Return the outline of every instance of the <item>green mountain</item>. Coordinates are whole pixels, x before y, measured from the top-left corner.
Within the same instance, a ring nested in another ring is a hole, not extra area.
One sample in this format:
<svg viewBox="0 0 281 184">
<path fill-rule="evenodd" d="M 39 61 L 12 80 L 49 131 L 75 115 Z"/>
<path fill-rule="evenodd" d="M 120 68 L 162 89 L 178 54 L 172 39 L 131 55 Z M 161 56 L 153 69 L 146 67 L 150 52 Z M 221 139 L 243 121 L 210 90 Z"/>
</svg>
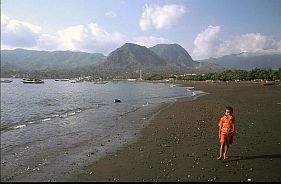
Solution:
<svg viewBox="0 0 281 184">
<path fill-rule="evenodd" d="M 138 70 L 142 70 L 145 72 L 157 72 L 166 73 L 200 71 L 215 71 L 224 69 L 217 64 L 193 61 L 191 57 L 184 48 L 177 44 L 160 44 L 150 48 L 131 43 L 127 43 L 113 51 L 106 57 L 104 55 L 95 53 L 76 52 L 66 51 L 55 51 L 51 52 L 47 51 L 36 51 L 19 49 L 13 50 L 5 50 L 1 51 L 1 68 L 2 74 L 9 75 L 12 70 L 12 74 L 18 71 L 38 71 L 47 70 L 47 72 L 53 71 L 64 71 L 88 74 L 103 74 L 101 75 L 110 74 L 120 74 L 136 72 Z"/>
<path fill-rule="evenodd" d="M 117 71 L 132 71 L 141 69 L 146 70 L 150 70 L 155 68 L 156 67 L 163 67 L 167 66 L 167 62 L 163 59 L 158 56 L 157 54 L 145 47 L 130 43 L 125 43 L 122 47 L 118 48 L 112 52 L 107 56 L 105 60 L 100 66 L 106 70 L 108 71 L 112 70 Z"/>
<path fill-rule="evenodd" d="M 160 44 L 153 47 L 149 48 L 130 43 L 127 43 L 122 46 L 109 54 L 103 63 L 98 66 L 98 70 L 106 72 L 130 72 L 135 71 L 140 69 L 146 72 L 179 72 L 202 71 L 216 71 L 221 70 L 224 68 L 216 64 L 208 63 L 202 63 L 195 61 L 193 61 L 191 57 L 188 53 L 184 48 L 177 44 Z"/>
<path fill-rule="evenodd" d="M 184 48 L 177 44 L 159 44 L 155 46 L 148 49 L 152 50 L 154 52 L 164 60 L 165 60 L 170 64 L 183 67 L 188 67 L 190 68 L 195 66 L 199 62 L 195 62 Z"/>
<path fill-rule="evenodd" d="M 105 56 L 101 54 L 97 53 L 94 54 L 82 52 L 62 51 L 52 51 L 54 52 L 46 51 L 38 51 L 19 49 L 14 50 L 1 50 L 1 68 L 7 69 L 20 70 L 46 70 L 44 69 L 51 70 L 70 70 L 76 68 L 88 66 L 92 66 L 96 65 L 104 60 Z"/>
</svg>

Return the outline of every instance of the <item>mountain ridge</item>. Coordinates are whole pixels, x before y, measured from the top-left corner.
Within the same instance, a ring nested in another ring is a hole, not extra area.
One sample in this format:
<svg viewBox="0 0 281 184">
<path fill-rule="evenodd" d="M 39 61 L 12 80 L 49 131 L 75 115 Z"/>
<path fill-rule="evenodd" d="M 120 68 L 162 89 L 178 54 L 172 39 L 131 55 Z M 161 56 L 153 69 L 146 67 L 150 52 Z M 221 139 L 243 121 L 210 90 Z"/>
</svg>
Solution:
<svg viewBox="0 0 281 184">
<path fill-rule="evenodd" d="M 167 63 L 166 62 L 166 61 L 162 59 L 153 52 L 146 48 L 146 47 L 131 43 L 127 43 L 122 46 L 116 49 L 109 54 L 101 65 L 109 69 L 125 69 L 123 68 L 135 70 L 138 69 L 146 69 L 153 66 L 159 66 Z"/>
<path fill-rule="evenodd" d="M 19 49 L 11 50 L 1 50 L 1 69 L 5 71 L 32 70 L 75 70 L 83 72 L 84 71 L 100 73 L 106 71 L 106 73 L 115 72 L 123 73 L 126 72 L 133 72 L 137 70 L 163 72 L 187 72 L 185 71 L 210 72 L 228 69 L 245 69 L 247 70 L 255 68 L 269 68 L 276 69 L 281 67 L 281 53 L 269 53 L 265 54 L 261 53 L 243 53 L 228 55 L 218 58 L 211 58 L 203 60 L 194 60 L 184 48 L 178 44 L 158 44 L 149 48 L 132 43 L 125 43 L 125 44 L 111 52 L 108 56 L 98 53 L 91 53 L 76 51 L 43 51 Z"/>
<path fill-rule="evenodd" d="M 98 53 L 90 53 L 75 51 L 40 51 L 34 50 L 16 49 L 14 50 L 1 50 L 1 68 L 3 64 L 5 66 L 13 66 L 15 70 L 33 70 L 56 69 L 74 69 L 74 68 L 97 64 L 105 59 L 105 55 Z"/>
<path fill-rule="evenodd" d="M 173 63 L 183 67 L 190 67 L 194 66 L 197 62 L 195 62 L 186 50 L 178 44 L 158 44 L 154 46 L 149 48 L 151 50 L 154 52 L 163 59 L 164 59 L 170 63 Z"/>
<path fill-rule="evenodd" d="M 226 55 L 218 58 L 211 58 L 197 61 L 204 63 L 206 62 L 221 65 L 219 66 L 227 67 L 235 69 L 250 70 L 256 68 L 277 69 L 281 67 L 281 53 L 275 52 L 271 53 L 267 53 L 257 52 L 259 53 L 251 52 L 242 52 L 242 53 Z"/>
</svg>

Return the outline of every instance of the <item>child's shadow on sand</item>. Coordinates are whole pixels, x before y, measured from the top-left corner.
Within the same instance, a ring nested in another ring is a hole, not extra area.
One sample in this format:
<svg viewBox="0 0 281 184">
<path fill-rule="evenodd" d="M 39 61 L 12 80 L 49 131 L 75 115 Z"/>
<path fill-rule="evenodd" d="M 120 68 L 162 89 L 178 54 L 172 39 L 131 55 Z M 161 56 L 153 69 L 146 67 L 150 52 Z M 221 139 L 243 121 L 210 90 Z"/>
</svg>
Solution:
<svg viewBox="0 0 281 184">
<path fill-rule="evenodd" d="M 259 159 L 259 158 L 266 159 L 281 158 L 281 154 L 272 154 L 270 155 L 265 155 L 249 156 L 229 156 L 229 159 L 227 160 L 224 161 L 226 162 L 230 162 L 244 160 Z M 237 159 L 232 159 L 232 158 L 236 158 Z"/>
</svg>

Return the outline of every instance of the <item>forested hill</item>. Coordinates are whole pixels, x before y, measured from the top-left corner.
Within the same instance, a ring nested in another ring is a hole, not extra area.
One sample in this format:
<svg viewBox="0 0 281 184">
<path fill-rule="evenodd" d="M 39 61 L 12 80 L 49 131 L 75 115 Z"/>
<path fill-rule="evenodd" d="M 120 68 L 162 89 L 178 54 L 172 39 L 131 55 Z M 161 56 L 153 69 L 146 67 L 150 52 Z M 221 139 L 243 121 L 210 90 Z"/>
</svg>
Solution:
<svg viewBox="0 0 281 184">
<path fill-rule="evenodd" d="M 18 49 L 14 50 L 1 50 L 1 68 L 7 70 L 46 70 L 44 69 L 53 70 L 63 70 L 67 69 L 67 70 L 81 67 L 90 66 L 94 66 L 99 63 L 103 61 L 105 58 L 104 54 L 96 53 L 75 52 L 71 51 L 52 51 L 54 52 L 46 51 L 37 51 L 31 50 Z"/>
<path fill-rule="evenodd" d="M 182 47 L 178 44 L 159 44 L 152 47 L 149 48 L 149 49 L 156 53 L 159 56 L 166 61 L 171 64 L 174 64 L 185 67 L 192 67 L 196 65 L 198 63 L 194 61 L 193 60 L 187 51 Z"/>
</svg>

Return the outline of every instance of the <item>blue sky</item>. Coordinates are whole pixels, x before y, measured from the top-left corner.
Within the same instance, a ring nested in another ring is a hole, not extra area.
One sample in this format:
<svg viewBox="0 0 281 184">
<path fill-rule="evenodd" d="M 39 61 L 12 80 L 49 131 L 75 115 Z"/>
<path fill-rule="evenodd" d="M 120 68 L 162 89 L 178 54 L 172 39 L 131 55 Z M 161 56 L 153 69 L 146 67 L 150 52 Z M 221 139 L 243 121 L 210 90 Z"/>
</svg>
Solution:
<svg viewBox="0 0 281 184">
<path fill-rule="evenodd" d="M 178 43 L 186 49 L 193 59 L 203 59 L 211 57 L 218 57 L 229 54 L 244 52 L 264 52 L 268 51 L 281 52 L 281 0 L 276 0 L 1 0 L 1 49 L 9 49 L 20 48 L 38 50 L 76 50 L 93 53 L 98 52 L 108 55 L 110 52 L 128 42 L 150 47 L 160 43 Z"/>
</svg>

